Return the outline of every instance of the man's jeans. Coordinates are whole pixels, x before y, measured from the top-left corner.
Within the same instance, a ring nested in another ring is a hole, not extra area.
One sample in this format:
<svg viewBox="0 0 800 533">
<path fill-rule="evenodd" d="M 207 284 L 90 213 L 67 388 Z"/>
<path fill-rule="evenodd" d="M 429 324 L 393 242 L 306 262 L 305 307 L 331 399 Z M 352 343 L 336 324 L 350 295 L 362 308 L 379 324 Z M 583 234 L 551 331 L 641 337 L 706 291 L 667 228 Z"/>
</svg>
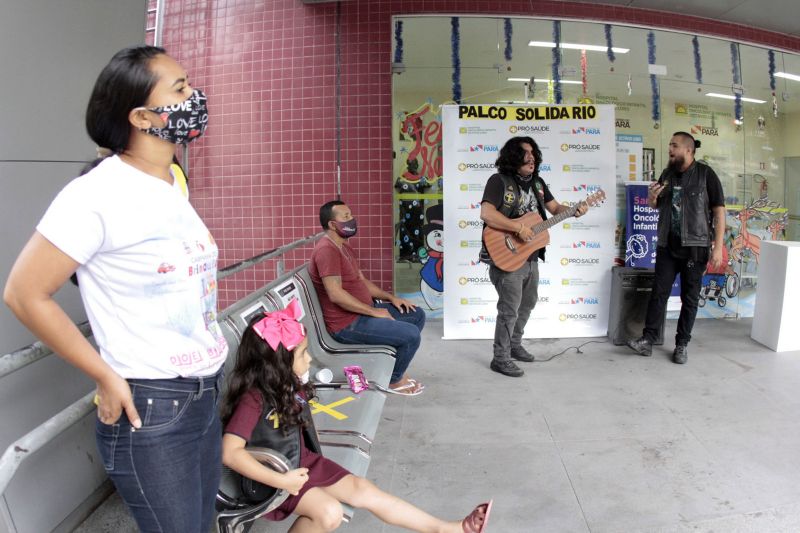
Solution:
<svg viewBox="0 0 800 533">
<path fill-rule="evenodd" d="M 130 510 L 141 532 L 182 533 L 208 533 L 212 525 L 215 499 L 221 475 L 221 426 L 218 414 L 218 400 L 223 377 L 221 371 L 215 375 L 202 378 L 180 378 L 159 380 L 129 379 L 135 406 L 142 421 L 141 429 L 133 429 L 124 412 L 115 424 L 106 425 L 98 419 L 96 425 L 97 445 L 107 473 Z"/>
<path fill-rule="evenodd" d="M 420 334 L 425 324 L 426 317 L 424 311 L 418 307 L 414 310 L 403 313 L 396 308 L 390 302 L 375 303 L 375 307 L 387 309 L 395 320 L 359 315 L 350 325 L 339 331 L 331 334 L 334 339 L 345 344 L 382 344 L 394 347 L 396 351 L 394 368 L 389 383 L 396 383 L 403 377 L 421 342 Z"/>
<path fill-rule="evenodd" d="M 498 294 L 497 313 L 493 350 L 494 358 L 498 362 L 511 359 L 511 348 L 521 346 L 523 332 L 529 317 L 537 302 L 539 274 L 537 261 L 528 261 L 524 265 L 514 272 L 506 272 L 492 265 L 490 266 L 489 277 Z"/>
<path fill-rule="evenodd" d="M 697 312 L 703 273 L 706 267 L 706 263 L 700 264 L 690 259 L 674 258 L 666 247 L 657 247 L 655 273 L 652 292 L 648 305 L 643 336 L 652 342 L 658 338 L 660 328 L 665 318 L 666 306 L 676 274 L 680 273 L 681 293 L 681 309 L 677 326 L 675 345 L 687 345 L 691 339 L 691 335 Z"/>
</svg>

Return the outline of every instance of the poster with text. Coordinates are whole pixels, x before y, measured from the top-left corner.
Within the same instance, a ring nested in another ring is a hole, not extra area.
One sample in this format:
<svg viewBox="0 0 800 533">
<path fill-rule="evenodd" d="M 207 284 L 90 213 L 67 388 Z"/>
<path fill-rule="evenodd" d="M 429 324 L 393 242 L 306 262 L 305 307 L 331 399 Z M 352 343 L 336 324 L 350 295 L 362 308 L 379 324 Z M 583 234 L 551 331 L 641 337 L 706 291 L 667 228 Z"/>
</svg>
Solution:
<svg viewBox="0 0 800 533">
<path fill-rule="evenodd" d="M 496 171 L 495 164 L 500 149 L 512 136 L 530 136 L 537 142 L 544 156 L 539 171 L 558 203 L 571 206 L 602 190 L 608 199 L 592 208 L 581 218 L 568 218 L 550 227 L 546 263 L 539 263 L 538 302 L 525 329 L 525 338 L 550 338 L 604 336 L 607 332 L 611 269 L 615 255 L 614 240 L 615 233 L 616 161 L 614 108 L 610 105 L 507 106 L 503 105 L 447 105 L 442 107 L 444 196 L 444 306 L 444 339 L 490 339 L 494 336 L 497 294 L 489 278 L 489 266 L 478 261 L 482 237 L 480 205 L 486 182 Z"/>
</svg>

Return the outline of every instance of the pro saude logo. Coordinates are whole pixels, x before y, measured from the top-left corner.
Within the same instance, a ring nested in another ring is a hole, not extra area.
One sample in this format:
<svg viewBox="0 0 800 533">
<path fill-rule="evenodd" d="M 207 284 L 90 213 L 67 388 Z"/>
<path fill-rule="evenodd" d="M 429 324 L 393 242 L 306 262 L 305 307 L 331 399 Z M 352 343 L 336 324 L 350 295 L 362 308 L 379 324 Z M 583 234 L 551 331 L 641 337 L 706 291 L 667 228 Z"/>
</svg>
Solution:
<svg viewBox="0 0 800 533">
<path fill-rule="evenodd" d="M 559 320 L 563 322 L 566 321 L 589 321 L 597 319 L 597 314 L 591 313 L 561 313 L 559 316 Z"/>
<path fill-rule="evenodd" d="M 458 279 L 459 284 L 463 286 L 470 284 L 484 285 L 491 284 L 491 282 L 489 278 L 481 276 L 473 276 L 471 277 L 463 276 Z"/>
<path fill-rule="evenodd" d="M 458 164 L 458 170 L 462 172 L 469 170 L 494 170 L 495 168 L 494 163 L 468 163 L 462 162 Z"/>
<path fill-rule="evenodd" d="M 541 133 L 550 131 L 550 126 L 544 125 L 537 126 L 525 125 L 511 125 L 509 128 L 509 132 L 513 134 L 520 132 L 523 133 Z"/>
<path fill-rule="evenodd" d="M 458 227 L 461 229 L 473 228 L 474 229 L 483 229 L 483 223 L 478 220 L 460 220 L 458 223 Z"/>
<path fill-rule="evenodd" d="M 583 258 L 567 257 L 563 257 L 560 262 L 562 266 L 574 265 L 575 266 L 585 266 L 598 265 L 601 259 L 597 258 Z"/>
<path fill-rule="evenodd" d="M 580 153 L 587 153 L 599 151 L 601 149 L 600 145 L 592 144 L 580 144 L 562 143 L 561 146 L 561 151 L 564 152 L 572 151 Z"/>
</svg>

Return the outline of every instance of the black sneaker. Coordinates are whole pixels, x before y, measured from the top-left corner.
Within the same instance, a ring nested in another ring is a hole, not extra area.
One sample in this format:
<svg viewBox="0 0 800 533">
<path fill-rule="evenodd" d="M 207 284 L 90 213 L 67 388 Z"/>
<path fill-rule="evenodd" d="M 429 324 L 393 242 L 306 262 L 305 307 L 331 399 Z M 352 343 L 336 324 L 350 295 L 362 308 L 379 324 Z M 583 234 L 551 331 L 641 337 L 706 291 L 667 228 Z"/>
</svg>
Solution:
<svg viewBox="0 0 800 533">
<path fill-rule="evenodd" d="M 679 364 L 685 364 L 688 359 L 688 350 L 687 345 L 676 345 L 674 350 L 672 359 L 674 363 Z"/>
<path fill-rule="evenodd" d="M 536 358 L 530 353 L 522 346 L 517 347 L 512 347 L 510 354 L 512 358 L 518 361 L 525 362 L 533 362 Z"/>
<path fill-rule="evenodd" d="M 490 364 L 490 370 L 512 377 L 523 377 L 524 371 L 520 368 L 511 360 L 494 360 L 494 358 Z"/>
<path fill-rule="evenodd" d="M 627 346 L 635 351 L 640 355 L 645 356 L 652 356 L 652 342 L 648 340 L 644 337 L 640 337 L 639 339 L 627 341 Z"/>
</svg>

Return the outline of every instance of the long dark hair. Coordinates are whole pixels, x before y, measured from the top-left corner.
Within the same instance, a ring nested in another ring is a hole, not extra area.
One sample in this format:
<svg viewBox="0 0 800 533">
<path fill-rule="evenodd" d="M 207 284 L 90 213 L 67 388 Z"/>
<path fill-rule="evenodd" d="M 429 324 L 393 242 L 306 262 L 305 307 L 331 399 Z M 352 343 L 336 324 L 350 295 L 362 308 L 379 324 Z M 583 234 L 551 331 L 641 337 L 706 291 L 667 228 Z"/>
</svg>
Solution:
<svg viewBox="0 0 800 533">
<path fill-rule="evenodd" d="M 531 137 L 523 136 L 517 136 L 508 140 L 501 149 L 495 164 L 500 173 L 513 177 L 517 174 L 518 170 L 525 163 L 525 151 L 520 144 L 526 143 L 531 145 L 535 159 L 534 175 L 538 175 L 539 167 L 542 161 L 542 153 L 537 143 Z"/>
<path fill-rule="evenodd" d="M 153 46 L 141 45 L 123 49 L 116 53 L 98 76 L 87 107 L 85 120 L 87 131 L 91 139 L 100 147 L 106 148 L 115 153 L 120 153 L 128 147 L 131 125 L 128 120 L 129 112 L 138 107 L 144 106 L 158 78 L 150 71 L 149 62 L 154 58 L 167 52 L 162 48 Z"/>
<path fill-rule="evenodd" d="M 221 408 L 221 418 L 224 425 L 229 421 L 242 398 L 249 390 L 254 390 L 261 394 L 264 404 L 274 408 L 280 422 L 285 434 L 290 426 L 303 425 L 300 415 L 302 409 L 295 396 L 299 391 L 309 400 L 314 397 L 315 391 L 312 383 L 303 384 L 293 371 L 294 352 L 289 350 L 281 343 L 275 351 L 255 331 L 252 326 L 264 317 L 260 313 L 250 321 L 242 337 L 236 356 L 236 361 Z"/>
</svg>

